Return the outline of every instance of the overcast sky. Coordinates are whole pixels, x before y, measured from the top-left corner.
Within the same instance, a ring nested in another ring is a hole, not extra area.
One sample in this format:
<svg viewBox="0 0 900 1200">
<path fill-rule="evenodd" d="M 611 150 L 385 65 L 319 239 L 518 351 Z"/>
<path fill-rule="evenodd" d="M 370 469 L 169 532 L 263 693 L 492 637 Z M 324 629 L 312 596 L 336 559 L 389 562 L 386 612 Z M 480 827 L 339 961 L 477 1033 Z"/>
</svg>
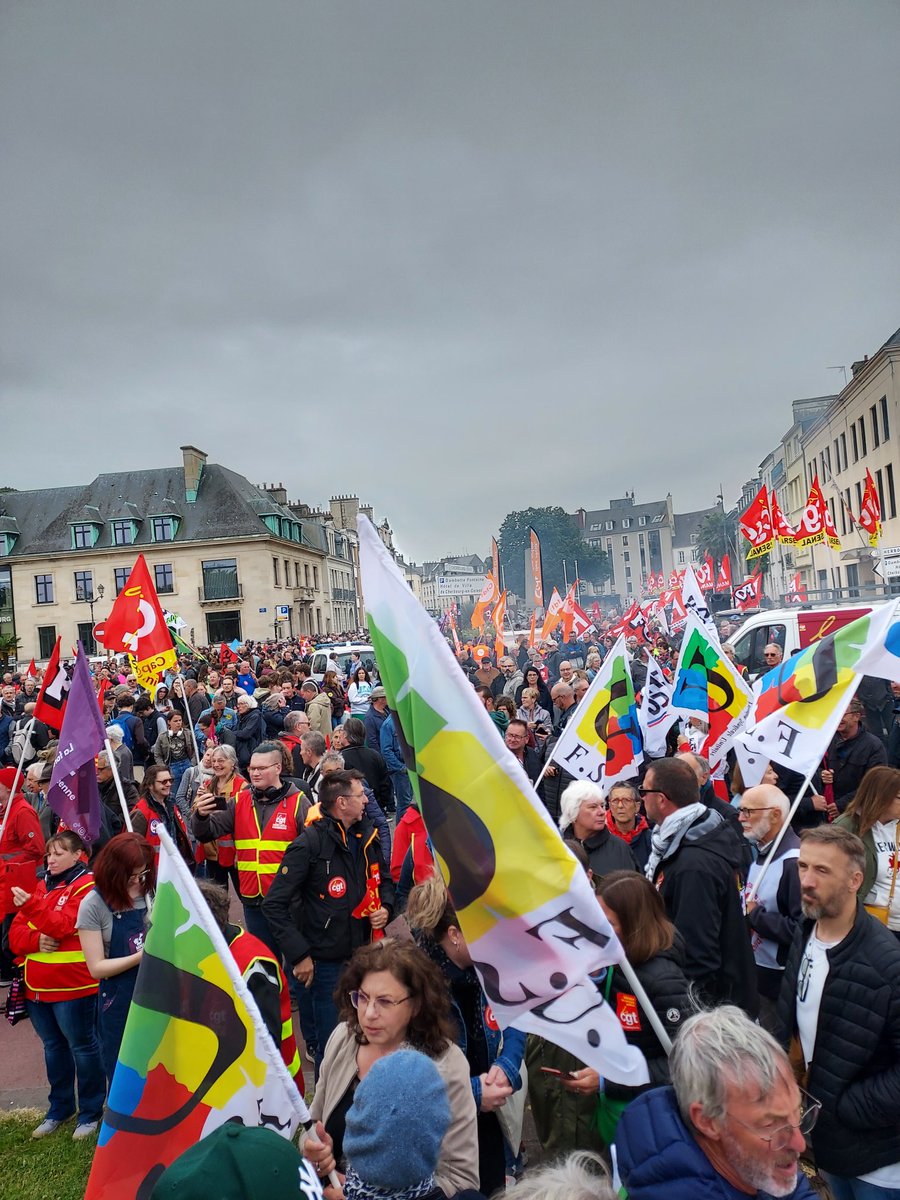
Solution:
<svg viewBox="0 0 900 1200">
<path fill-rule="evenodd" d="M 323 504 L 333 493 L 357 493 L 391 521 L 400 549 L 415 560 L 460 551 L 484 552 L 506 512 L 533 504 L 596 508 L 631 488 L 646 502 L 672 492 L 678 512 L 712 505 L 722 480 L 728 504 L 789 424 L 792 399 L 838 391 L 844 376 L 826 369 L 871 354 L 900 324 L 898 0 L 775 2 L 366 0 L 362 2 L 7 0 L 0 10 L 0 307 L 6 484 L 22 487 L 89 482 L 98 472 L 175 464 L 186 441 L 256 482 L 283 481 L 292 499 Z"/>
</svg>

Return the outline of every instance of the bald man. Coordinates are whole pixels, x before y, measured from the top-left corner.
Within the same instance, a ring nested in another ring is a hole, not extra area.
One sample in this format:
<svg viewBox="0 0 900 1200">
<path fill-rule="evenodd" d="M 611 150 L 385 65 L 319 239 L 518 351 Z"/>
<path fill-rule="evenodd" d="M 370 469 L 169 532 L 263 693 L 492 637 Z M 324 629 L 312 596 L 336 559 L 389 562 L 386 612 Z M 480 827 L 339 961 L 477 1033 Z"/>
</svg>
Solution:
<svg viewBox="0 0 900 1200">
<path fill-rule="evenodd" d="M 744 891 L 744 904 L 756 966 L 760 1001 L 760 1023 L 771 1032 L 775 1026 L 775 1011 L 787 958 L 794 934 L 801 921 L 801 893 L 797 862 L 801 843 L 796 833 L 789 827 L 774 852 L 773 845 L 787 819 L 790 805 L 788 798 L 776 785 L 762 784 L 745 790 L 741 798 L 738 814 L 745 839 L 756 848 L 756 859 L 749 868 L 747 887 Z M 771 863 L 762 882 L 759 895 L 752 899 L 756 880 L 771 858 Z"/>
</svg>

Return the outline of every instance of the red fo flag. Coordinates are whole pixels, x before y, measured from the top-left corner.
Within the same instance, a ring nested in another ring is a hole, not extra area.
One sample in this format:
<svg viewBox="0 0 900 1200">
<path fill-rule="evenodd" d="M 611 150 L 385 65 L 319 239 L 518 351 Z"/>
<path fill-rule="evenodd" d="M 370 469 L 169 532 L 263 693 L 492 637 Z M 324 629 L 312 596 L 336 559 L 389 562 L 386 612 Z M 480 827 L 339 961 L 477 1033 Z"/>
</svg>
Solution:
<svg viewBox="0 0 900 1200">
<path fill-rule="evenodd" d="M 704 592 L 713 591 L 715 571 L 714 563 L 710 555 L 706 554 L 704 562 L 695 566 L 694 571 L 700 589 Z"/>
<path fill-rule="evenodd" d="M 786 598 L 789 603 L 801 604 L 808 602 L 808 596 L 806 587 L 801 578 L 801 574 L 798 570 L 795 574 L 791 582 L 791 586 Z"/>
<path fill-rule="evenodd" d="M 749 543 L 751 548 L 747 555 L 748 560 L 768 553 L 774 544 L 774 537 L 766 487 L 763 485 L 755 498 L 739 520 L 740 531 Z"/>
<path fill-rule="evenodd" d="M 57 732 L 61 730 L 67 703 L 72 671 L 60 662 L 61 637 L 57 637 L 43 680 L 41 688 L 35 703 L 34 716 Z"/>
<path fill-rule="evenodd" d="M 762 591 L 762 572 L 757 572 L 733 589 L 733 598 L 735 606 L 742 611 L 759 607 Z"/>
<path fill-rule="evenodd" d="M 140 554 L 121 593 L 117 597 L 108 618 L 95 627 L 94 635 L 107 649 L 117 653 L 126 652 L 132 655 L 135 661 L 135 672 L 141 684 L 147 686 L 156 681 L 165 669 L 176 666 L 177 659 L 174 647 L 144 556 Z"/>
</svg>

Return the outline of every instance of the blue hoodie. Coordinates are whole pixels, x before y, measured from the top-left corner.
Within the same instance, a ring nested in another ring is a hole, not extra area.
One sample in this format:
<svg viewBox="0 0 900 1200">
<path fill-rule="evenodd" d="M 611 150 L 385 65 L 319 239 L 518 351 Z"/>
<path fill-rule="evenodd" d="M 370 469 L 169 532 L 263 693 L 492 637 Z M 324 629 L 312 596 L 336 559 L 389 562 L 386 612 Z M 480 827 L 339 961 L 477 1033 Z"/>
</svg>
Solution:
<svg viewBox="0 0 900 1200">
<path fill-rule="evenodd" d="M 645 1092 L 628 1105 L 619 1121 L 615 1141 L 618 1171 L 629 1200 L 731 1200 L 747 1200 L 748 1193 L 737 1189 L 720 1175 L 698 1145 L 682 1120 L 673 1088 L 667 1087 Z M 814 1194 L 802 1170 L 798 1175 L 798 1183 L 788 1200 L 813 1200 Z M 766 1200 L 770 1194 L 759 1190 L 755 1195 L 761 1200 Z"/>
</svg>

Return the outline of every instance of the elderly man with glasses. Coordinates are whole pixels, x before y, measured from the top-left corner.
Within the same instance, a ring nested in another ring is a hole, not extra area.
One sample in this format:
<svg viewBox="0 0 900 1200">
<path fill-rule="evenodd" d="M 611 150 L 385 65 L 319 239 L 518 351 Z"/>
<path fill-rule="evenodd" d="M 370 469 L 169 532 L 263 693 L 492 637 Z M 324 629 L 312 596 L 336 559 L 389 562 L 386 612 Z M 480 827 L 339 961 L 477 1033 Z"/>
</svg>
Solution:
<svg viewBox="0 0 900 1200">
<path fill-rule="evenodd" d="M 775 850 L 774 843 L 786 821 L 790 806 L 788 798 L 778 787 L 771 784 L 762 784 L 745 790 L 737 812 L 745 839 L 755 848 L 756 856 L 748 871 L 747 885 L 744 891 L 744 905 L 756 967 L 760 1002 L 760 1022 L 772 1033 L 776 1028 L 776 1008 L 789 950 L 801 919 L 800 883 L 797 866 L 801 839 L 789 827 Z M 759 893 L 755 886 L 765 867 L 765 871 Z"/>
<path fill-rule="evenodd" d="M 725 1006 L 689 1017 L 677 1037 L 669 1060 L 672 1086 L 645 1091 L 627 1107 L 618 1125 L 615 1146 L 618 1170 L 630 1200 L 693 1200 L 697 1197 L 717 1197 L 723 1200 L 777 1197 L 810 1200 L 814 1194 L 798 1164 L 809 1133 L 814 1127 L 822 1105 L 797 1086 L 789 1060 L 774 1038 L 734 1006 Z"/>
</svg>

